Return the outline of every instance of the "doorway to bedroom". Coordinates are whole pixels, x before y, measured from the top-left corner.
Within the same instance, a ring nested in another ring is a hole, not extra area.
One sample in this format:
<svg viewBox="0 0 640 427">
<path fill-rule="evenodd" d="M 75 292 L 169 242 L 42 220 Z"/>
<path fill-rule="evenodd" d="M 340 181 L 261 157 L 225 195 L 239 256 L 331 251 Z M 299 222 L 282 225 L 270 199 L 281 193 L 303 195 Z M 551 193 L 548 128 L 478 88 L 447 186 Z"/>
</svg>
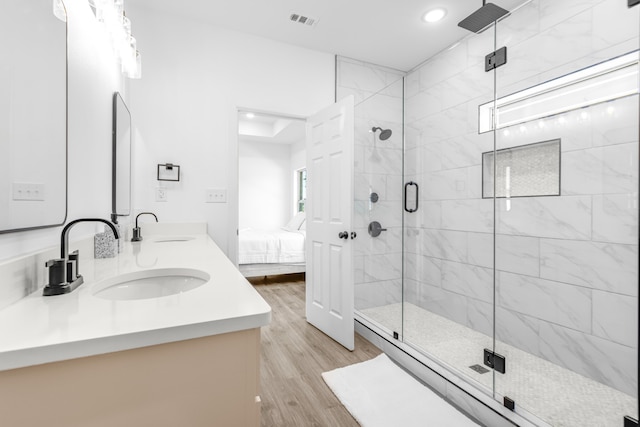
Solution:
<svg viewBox="0 0 640 427">
<path fill-rule="evenodd" d="M 239 269 L 245 277 L 259 277 L 298 273 L 305 273 L 305 221 L 304 210 L 306 198 L 306 178 L 305 119 L 253 111 L 238 111 L 238 261 Z"/>
</svg>

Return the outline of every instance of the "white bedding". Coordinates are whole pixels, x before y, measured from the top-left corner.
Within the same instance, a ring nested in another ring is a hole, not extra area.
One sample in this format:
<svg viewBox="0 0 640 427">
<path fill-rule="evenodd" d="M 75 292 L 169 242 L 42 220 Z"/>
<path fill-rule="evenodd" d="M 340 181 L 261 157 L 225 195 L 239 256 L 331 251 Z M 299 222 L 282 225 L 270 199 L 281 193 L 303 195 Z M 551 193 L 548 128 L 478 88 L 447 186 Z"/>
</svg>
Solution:
<svg viewBox="0 0 640 427">
<path fill-rule="evenodd" d="M 263 230 L 245 229 L 239 231 L 239 264 L 289 263 L 298 263 L 305 262 L 305 244 L 306 230 L 289 231 L 284 229 L 274 230 Z"/>
</svg>

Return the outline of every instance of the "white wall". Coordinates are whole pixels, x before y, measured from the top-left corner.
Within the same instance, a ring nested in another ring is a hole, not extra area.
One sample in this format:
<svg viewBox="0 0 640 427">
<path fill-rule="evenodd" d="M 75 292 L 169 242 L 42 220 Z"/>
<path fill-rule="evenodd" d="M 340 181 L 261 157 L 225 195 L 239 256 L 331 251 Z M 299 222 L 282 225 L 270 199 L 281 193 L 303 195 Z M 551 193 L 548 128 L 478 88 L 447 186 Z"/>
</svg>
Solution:
<svg viewBox="0 0 640 427">
<path fill-rule="evenodd" d="M 155 211 L 160 221 L 206 220 L 209 234 L 224 251 L 233 252 L 234 243 L 227 238 L 236 223 L 235 194 L 237 184 L 230 175 L 236 166 L 231 161 L 237 138 L 236 116 L 238 107 L 295 116 L 308 116 L 333 102 L 334 70 L 334 56 L 227 30 L 165 13 L 132 7 L 127 14 L 134 23 L 134 31 L 143 59 L 142 79 L 131 83 L 131 108 L 135 133 L 134 137 L 135 209 Z M 182 166 L 183 178 L 181 182 L 168 187 L 168 202 L 155 202 L 156 164 L 171 161 Z M 228 188 L 228 204 L 203 203 L 206 188 Z"/>
<path fill-rule="evenodd" d="M 109 44 L 101 28 L 95 20 L 86 0 L 65 0 L 68 16 L 68 197 L 67 221 L 82 217 L 97 217 L 108 218 L 111 211 L 111 154 L 112 96 L 114 91 L 124 92 L 124 83 Z M 5 234 L 0 234 L 0 260 L 10 258 L 59 244 L 61 227 Z M 95 232 L 95 224 L 77 225 L 70 237 L 74 240 Z"/>
<path fill-rule="evenodd" d="M 291 218 L 290 201 L 293 197 L 292 190 L 290 168 L 290 151 L 291 146 L 286 144 L 246 141 L 241 140 L 239 144 L 239 229 L 250 228 L 266 230 L 281 228 Z"/>
<path fill-rule="evenodd" d="M 291 157 L 291 170 L 295 171 L 305 167 L 306 165 L 306 143 L 305 139 L 290 145 Z"/>
</svg>

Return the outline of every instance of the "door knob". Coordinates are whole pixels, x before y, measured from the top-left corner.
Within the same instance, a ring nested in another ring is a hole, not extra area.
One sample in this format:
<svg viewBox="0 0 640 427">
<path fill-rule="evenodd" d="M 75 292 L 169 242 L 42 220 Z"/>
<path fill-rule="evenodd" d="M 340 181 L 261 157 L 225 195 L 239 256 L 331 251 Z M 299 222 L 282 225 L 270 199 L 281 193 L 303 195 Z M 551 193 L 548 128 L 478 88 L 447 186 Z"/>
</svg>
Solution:
<svg viewBox="0 0 640 427">
<path fill-rule="evenodd" d="M 341 239 L 348 239 L 349 233 L 347 231 L 343 231 L 339 233 L 338 236 Z"/>
</svg>

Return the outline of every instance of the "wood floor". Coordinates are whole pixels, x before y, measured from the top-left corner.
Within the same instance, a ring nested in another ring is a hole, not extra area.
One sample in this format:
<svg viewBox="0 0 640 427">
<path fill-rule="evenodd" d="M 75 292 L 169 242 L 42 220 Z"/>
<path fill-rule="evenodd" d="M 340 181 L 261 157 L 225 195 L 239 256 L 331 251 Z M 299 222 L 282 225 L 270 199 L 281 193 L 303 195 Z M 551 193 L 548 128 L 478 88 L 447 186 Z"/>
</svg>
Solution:
<svg viewBox="0 0 640 427">
<path fill-rule="evenodd" d="M 303 275 L 289 275 L 266 279 L 250 279 L 256 289 L 272 308 L 272 320 L 269 326 L 262 328 L 261 390 L 262 406 L 262 427 L 288 426 L 302 427 L 311 426 L 343 427 L 358 426 L 358 424 L 326 385 L 321 377 L 320 373 L 370 359 L 380 354 L 380 350 L 356 333 L 355 351 L 350 352 L 305 321 L 305 284 Z"/>
</svg>

